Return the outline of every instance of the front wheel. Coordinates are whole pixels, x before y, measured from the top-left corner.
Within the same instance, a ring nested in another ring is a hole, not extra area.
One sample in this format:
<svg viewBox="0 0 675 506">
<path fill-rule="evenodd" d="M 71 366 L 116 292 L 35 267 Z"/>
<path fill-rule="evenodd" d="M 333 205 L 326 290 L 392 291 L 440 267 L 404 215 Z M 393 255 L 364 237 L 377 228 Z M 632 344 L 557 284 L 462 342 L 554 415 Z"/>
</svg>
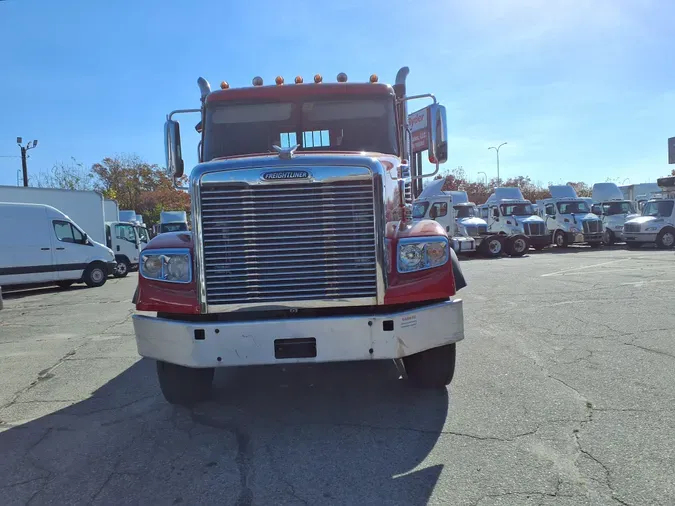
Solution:
<svg viewBox="0 0 675 506">
<path fill-rule="evenodd" d="M 555 233 L 554 238 L 554 244 L 559 248 L 564 248 L 568 247 L 568 242 L 566 234 L 562 231 L 560 230 Z"/>
<path fill-rule="evenodd" d="M 113 271 L 113 276 L 116 278 L 123 278 L 127 276 L 129 272 L 131 267 L 129 261 L 125 258 L 117 258 L 117 263 Z"/>
<path fill-rule="evenodd" d="M 611 246 L 615 243 L 616 239 L 614 234 L 611 230 L 607 229 L 606 229 L 603 234 L 603 241 L 602 241 L 605 246 Z"/>
<path fill-rule="evenodd" d="M 661 231 L 657 237 L 656 243 L 658 248 L 665 249 L 672 249 L 675 245 L 675 229 L 668 228 Z"/>
<path fill-rule="evenodd" d="M 433 389 L 440 389 L 444 388 L 450 384 L 454 376 L 456 357 L 456 344 L 452 343 L 404 357 L 403 361 L 408 378 L 413 385 L 420 388 Z"/>
<path fill-rule="evenodd" d="M 518 235 L 513 237 L 508 240 L 508 254 L 513 257 L 520 257 L 524 255 L 529 249 L 529 241 L 527 237 L 523 235 Z"/>
<path fill-rule="evenodd" d="M 211 391 L 215 368 L 191 368 L 165 362 L 157 361 L 157 373 L 161 391 L 166 401 L 171 404 L 189 406 L 206 399 Z"/>
<path fill-rule="evenodd" d="M 85 284 L 89 287 L 99 287 L 104 285 L 107 279 L 107 273 L 103 265 L 99 263 L 93 263 L 88 266 L 85 271 L 83 276 L 83 280 Z"/>
</svg>

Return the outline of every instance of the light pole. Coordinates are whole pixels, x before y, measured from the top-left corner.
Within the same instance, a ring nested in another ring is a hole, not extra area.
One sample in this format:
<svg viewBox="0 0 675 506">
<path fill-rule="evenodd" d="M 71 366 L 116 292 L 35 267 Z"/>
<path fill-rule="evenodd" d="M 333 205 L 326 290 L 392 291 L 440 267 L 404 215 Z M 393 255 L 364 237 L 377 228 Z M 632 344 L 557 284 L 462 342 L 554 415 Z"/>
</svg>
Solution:
<svg viewBox="0 0 675 506">
<path fill-rule="evenodd" d="M 485 186 L 487 186 L 488 182 L 488 178 L 486 173 L 481 171 L 477 173 L 480 175 L 480 174 L 484 175 L 485 179 Z"/>
<path fill-rule="evenodd" d="M 23 141 L 22 137 L 17 137 L 17 143 L 20 148 L 21 152 L 22 163 L 23 179 L 23 186 L 26 187 L 28 186 L 27 158 L 27 151 L 36 147 L 38 142 L 37 140 L 30 141 L 24 146 L 21 145 Z"/>
<path fill-rule="evenodd" d="M 501 185 L 500 184 L 499 163 L 499 151 L 502 146 L 507 144 L 507 142 L 503 142 L 503 143 L 496 147 L 489 147 L 488 150 L 493 149 L 496 151 L 497 165 L 497 186 Z"/>
</svg>

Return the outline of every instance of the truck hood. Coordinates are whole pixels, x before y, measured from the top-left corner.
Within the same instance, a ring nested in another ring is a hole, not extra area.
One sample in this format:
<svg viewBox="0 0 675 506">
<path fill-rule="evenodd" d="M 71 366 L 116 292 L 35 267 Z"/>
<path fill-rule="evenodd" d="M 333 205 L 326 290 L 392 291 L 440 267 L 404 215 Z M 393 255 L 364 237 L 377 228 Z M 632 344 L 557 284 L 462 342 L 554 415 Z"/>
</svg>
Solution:
<svg viewBox="0 0 675 506">
<path fill-rule="evenodd" d="M 524 218 L 519 216 L 517 219 L 519 223 L 544 223 L 544 221 L 541 217 L 534 215 L 530 216 Z"/>
<path fill-rule="evenodd" d="M 626 221 L 626 223 L 636 223 L 642 225 L 646 223 L 653 222 L 658 220 L 662 220 L 662 218 L 658 218 L 653 216 L 640 216 Z"/>
<path fill-rule="evenodd" d="M 575 214 L 574 217 L 578 222 L 581 221 L 601 221 L 599 217 L 597 215 L 590 213 L 586 214 Z M 574 222 L 572 214 L 566 214 L 564 215 L 560 215 L 566 218 L 569 218 L 571 222 Z"/>
<path fill-rule="evenodd" d="M 487 224 L 483 219 L 475 217 L 471 217 L 467 218 L 460 218 L 458 219 L 458 223 L 464 226 L 474 226 L 487 225 Z"/>
</svg>

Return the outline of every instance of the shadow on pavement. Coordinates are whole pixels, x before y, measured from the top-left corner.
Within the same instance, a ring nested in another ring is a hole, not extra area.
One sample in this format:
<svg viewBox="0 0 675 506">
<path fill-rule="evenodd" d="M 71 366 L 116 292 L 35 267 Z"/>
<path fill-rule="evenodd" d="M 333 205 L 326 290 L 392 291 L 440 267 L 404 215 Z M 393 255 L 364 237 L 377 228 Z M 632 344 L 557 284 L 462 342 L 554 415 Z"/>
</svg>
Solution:
<svg viewBox="0 0 675 506">
<path fill-rule="evenodd" d="M 3 504 L 239 504 L 427 504 L 443 466 L 414 470 L 432 450 L 447 418 L 448 392 L 418 391 L 399 379 L 392 362 L 330 364 L 317 366 L 263 367 L 217 371 L 213 399 L 192 409 L 169 406 L 160 395 L 153 362 L 143 359 L 97 390 L 86 400 L 68 406 L 66 381 L 55 368 L 53 376 L 37 381 L 3 409 L 0 438 L 0 487 L 3 491 Z M 21 422 L 30 413 L 42 408 L 45 415 L 30 422 Z"/>
</svg>

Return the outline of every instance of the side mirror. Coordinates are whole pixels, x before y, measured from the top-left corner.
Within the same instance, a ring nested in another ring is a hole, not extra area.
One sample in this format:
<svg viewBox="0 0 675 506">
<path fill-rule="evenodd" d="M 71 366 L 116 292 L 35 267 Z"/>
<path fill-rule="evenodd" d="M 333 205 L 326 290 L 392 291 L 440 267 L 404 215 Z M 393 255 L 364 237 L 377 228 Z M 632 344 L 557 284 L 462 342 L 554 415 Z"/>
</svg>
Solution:
<svg viewBox="0 0 675 506">
<path fill-rule="evenodd" d="M 428 154 L 429 162 L 435 164 L 441 164 L 446 162 L 448 157 L 447 134 L 447 126 L 446 111 L 445 107 L 439 104 L 433 104 L 428 107 L 428 117 L 430 122 L 429 126 L 428 147 Z"/>
<path fill-rule="evenodd" d="M 88 244 L 89 239 L 87 233 L 83 232 L 83 235 L 82 244 Z"/>
<path fill-rule="evenodd" d="M 499 212 L 497 208 L 493 208 L 493 217 L 498 218 L 500 217 Z"/>
<path fill-rule="evenodd" d="M 173 120 L 167 119 L 164 128 L 166 163 L 166 173 L 169 178 L 176 179 L 182 177 L 184 173 L 184 164 L 181 151 L 180 129 L 179 122 Z"/>
<path fill-rule="evenodd" d="M 431 209 L 429 211 L 429 215 L 430 219 L 434 220 L 436 219 L 438 214 L 437 211 L 436 207 L 432 205 Z"/>
</svg>

